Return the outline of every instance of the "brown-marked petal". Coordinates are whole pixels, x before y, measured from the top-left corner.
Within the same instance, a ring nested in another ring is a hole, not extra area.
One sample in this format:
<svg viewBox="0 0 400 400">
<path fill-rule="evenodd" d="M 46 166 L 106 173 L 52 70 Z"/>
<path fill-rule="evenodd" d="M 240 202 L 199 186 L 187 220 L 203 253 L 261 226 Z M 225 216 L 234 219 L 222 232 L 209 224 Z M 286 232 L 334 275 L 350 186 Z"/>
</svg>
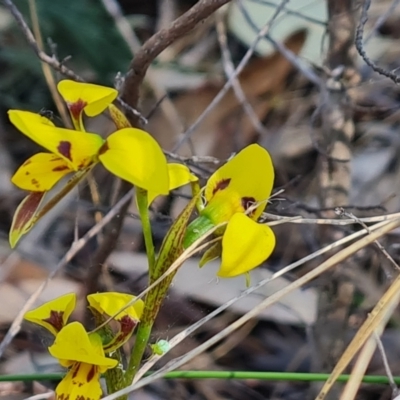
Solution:
<svg viewBox="0 0 400 400">
<path fill-rule="evenodd" d="M 43 118 L 39 114 L 18 110 L 9 110 L 8 113 L 10 120 L 19 130 L 31 139 L 51 152 L 64 159 L 67 164 L 74 170 L 78 170 L 90 164 L 98 153 L 104 142 L 100 135 L 56 127 L 47 123 L 43 123 Z"/>
<path fill-rule="evenodd" d="M 81 103 L 83 106 L 80 111 L 84 111 L 88 116 L 92 117 L 100 114 L 115 100 L 118 95 L 118 91 L 116 89 L 89 83 L 77 82 L 70 80 L 63 80 L 58 83 L 57 87 L 60 93 L 70 108 L 74 106 L 74 104 Z"/>
<path fill-rule="evenodd" d="M 9 234 L 9 240 L 11 248 L 14 248 L 17 243 L 21 237 L 31 229 L 33 225 L 33 221 L 44 197 L 46 193 L 44 192 L 31 192 L 28 196 L 24 198 L 17 208 L 14 214 Z"/>
<path fill-rule="evenodd" d="M 45 303 L 36 309 L 29 311 L 24 315 L 24 319 L 42 326 L 51 332 L 55 337 L 66 324 L 75 307 L 76 303 L 76 293 L 70 293 L 65 295 L 64 295 Z"/>
<path fill-rule="evenodd" d="M 56 389 L 56 400 L 100 400 L 102 393 L 100 382 L 100 369 L 98 366 L 86 363 L 73 363 L 68 372 L 58 385 Z"/>
<path fill-rule="evenodd" d="M 49 153 L 38 153 L 33 156 L 23 163 L 13 176 L 11 180 L 16 186 L 24 190 L 41 192 L 50 190 L 59 180 L 72 171 L 68 164 L 59 156 Z"/>
</svg>

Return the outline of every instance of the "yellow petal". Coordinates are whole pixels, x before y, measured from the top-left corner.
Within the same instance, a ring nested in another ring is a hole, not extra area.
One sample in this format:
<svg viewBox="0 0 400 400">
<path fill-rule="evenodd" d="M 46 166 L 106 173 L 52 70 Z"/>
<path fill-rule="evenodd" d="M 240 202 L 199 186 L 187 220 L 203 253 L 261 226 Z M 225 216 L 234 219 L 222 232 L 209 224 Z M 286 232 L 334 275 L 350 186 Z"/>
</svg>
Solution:
<svg viewBox="0 0 400 400">
<path fill-rule="evenodd" d="M 206 185 L 205 194 L 206 200 L 209 202 L 216 193 L 227 188 L 237 192 L 247 207 L 255 202 L 264 202 L 252 213 L 252 218 L 257 219 L 261 214 L 266 205 L 266 201 L 270 195 L 273 186 L 274 178 L 274 170 L 270 155 L 265 149 L 256 144 L 252 144 L 241 151 L 213 174 L 208 181 Z"/>
<path fill-rule="evenodd" d="M 270 256 L 275 246 L 275 235 L 269 226 L 257 223 L 245 215 L 238 213 L 233 216 L 228 224 L 222 240 L 222 261 L 218 276 L 223 277 L 233 277 L 245 273 L 258 266 Z"/>
<path fill-rule="evenodd" d="M 168 172 L 166 159 L 160 147 L 154 138 L 145 131 L 133 128 L 125 128 L 114 133 L 109 136 L 104 147 L 100 152 L 99 159 L 108 170 L 117 176 L 143 189 L 161 194 L 168 194 L 169 185 L 168 180 Z"/>
<path fill-rule="evenodd" d="M 139 298 L 135 303 L 131 305 L 125 310 L 121 311 L 129 302 L 136 298 L 136 296 L 128 294 L 116 292 L 106 292 L 104 293 L 96 293 L 88 295 L 87 298 L 90 306 L 96 310 L 101 314 L 105 314 L 108 316 L 113 316 L 117 314 L 116 319 L 119 320 L 124 316 L 128 316 L 135 320 L 139 321 L 143 311 L 144 306 L 144 302 Z"/>
<path fill-rule="evenodd" d="M 37 218 L 38 212 L 42 202 L 45 196 L 46 192 L 31 192 L 28 196 L 24 198 L 18 206 L 14 214 L 9 234 L 9 241 L 11 248 L 14 248 L 22 236 L 28 232 L 34 225 L 35 221 Z"/>
<path fill-rule="evenodd" d="M 33 156 L 23 163 L 13 176 L 11 180 L 16 186 L 24 190 L 41 192 L 50 190 L 62 177 L 71 172 L 69 165 L 60 157 L 50 153 L 38 153 Z"/>
<path fill-rule="evenodd" d="M 188 167 L 182 164 L 174 163 L 167 163 L 168 170 L 169 182 L 169 191 L 173 190 L 177 188 L 185 185 L 189 183 L 198 181 L 198 179 L 195 175 L 191 173 Z M 148 192 L 148 204 L 150 205 L 153 201 L 159 194 L 154 192 Z"/>
<path fill-rule="evenodd" d="M 57 386 L 56 391 L 56 400 L 99 400 L 102 394 L 102 391 L 100 383 L 100 371 L 98 366 L 86 363 L 74 363 L 66 375 Z"/>
<path fill-rule="evenodd" d="M 92 117 L 100 114 L 115 100 L 118 95 L 118 91 L 113 88 L 87 83 L 77 82 L 70 80 L 61 80 L 57 86 L 60 93 L 68 105 L 73 118 L 79 117 L 82 111 L 83 110 L 88 116 Z"/>
<path fill-rule="evenodd" d="M 102 370 L 115 367 L 118 362 L 110 358 L 104 356 L 104 353 L 100 336 L 98 334 L 94 333 L 89 336 L 82 324 L 78 322 L 72 322 L 63 327 L 56 337 L 54 344 L 49 347 L 49 351 L 52 356 L 61 360 L 67 360 L 77 362 L 87 363 L 93 365 L 99 366 Z"/>
<path fill-rule="evenodd" d="M 59 297 L 55 299 L 45 303 L 36 309 L 29 311 L 24 315 L 24 319 L 42 326 L 47 329 L 56 336 L 59 331 L 65 326 L 76 305 L 76 293 L 71 293 Z"/>
<path fill-rule="evenodd" d="M 99 135 L 61 128 L 55 127 L 54 125 L 47 123 L 45 118 L 37 114 L 25 111 L 15 110 L 8 110 L 10 120 L 18 129 L 32 140 L 63 159 L 73 170 L 78 170 L 90 164 L 104 143 L 104 141 Z"/>
</svg>

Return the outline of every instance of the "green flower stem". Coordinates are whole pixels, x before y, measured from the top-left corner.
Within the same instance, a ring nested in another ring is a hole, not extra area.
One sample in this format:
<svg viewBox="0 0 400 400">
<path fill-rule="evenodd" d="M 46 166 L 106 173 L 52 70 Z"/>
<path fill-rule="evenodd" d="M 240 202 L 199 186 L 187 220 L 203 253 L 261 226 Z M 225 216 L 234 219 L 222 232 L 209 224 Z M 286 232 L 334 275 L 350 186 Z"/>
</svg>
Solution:
<svg viewBox="0 0 400 400">
<path fill-rule="evenodd" d="M 141 320 L 139 324 L 134 347 L 125 375 L 125 385 L 130 385 L 139 368 L 145 351 L 149 341 L 153 325 L 159 311 L 160 307 L 172 280 L 175 274 L 171 274 L 151 290 L 150 290 L 145 299 L 145 304 Z M 154 281 L 152 278 L 150 284 Z"/>
<path fill-rule="evenodd" d="M 129 362 L 124 378 L 125 387 L 131 384 L 135 375 L 139 369 L 141 362 L 149 340 L 154 322 L 154 321 L 141 321 L 139 325 L 136 337 L 134 348 L 130 358 Z"/>
<path fill-rule="evenodd" d="M 146 190 L 138 187 L 136 187 L 136 196 L 137 204 L 142 224 L 143 233 L 145 242 L 146 251 L 148 259 L 149 269 L 149 273 L 151 274 L 154 268 L 155 262 L 155 252 L 153 240 L 149 213 L 148 206 L 148 195 Z"/>
<path fill-rule="evenodd" d="M 283 381 L 324 382 L 329 378 L 330 374 L 320 373 L 306 373 L 284 372 L 230 371 L 174 371 L 166 374 L 163 378 L 168 379 L 231 379 L 244 380 L 248 379 L 274 381 Z M 0 382 L 10 382 L 21 381 L 25 382 L 49 380 L 59 381 L 66 375 L 62 373 L 50 373 L 48 374 L 39 373 L 35 374 L 1 375 Z M 389 380 L 387 376 L 373 375 L 365 375 L 362 380 L 364 383 L 377 384 L 388 384 Z M 340 375 L 337 380 L 339 382 L 348 382 L 350 375 L 345 375 Z M 400 377 L 394 377 L 395 384 L 400 384 Z M 154 372 L 147 372 L 145 376 L 151 375 Z"/>
<path fill-rule="evenodd" d="M 124 382 L 126 386 L 131 383 L 140 366 L 142 358 L 148 343 L 150 337 L 153 324 L 158 311 L 154 315 L 154 308 L 155 304 L 152 300 L 154 296 L 150 296 L 151 292 L 149 292 L 145 299 L 145 305 L 140 323 L 137 331 L 135 343 L 124 378 Z M 142 224 L 142 225 L 149 268 L 149 274 L 150 278 L 154 274 L 155 262 L 155 252 L 148 208 L 148 194 L 146 190 L 136 187 L 136 199 Z"/>
</svg>

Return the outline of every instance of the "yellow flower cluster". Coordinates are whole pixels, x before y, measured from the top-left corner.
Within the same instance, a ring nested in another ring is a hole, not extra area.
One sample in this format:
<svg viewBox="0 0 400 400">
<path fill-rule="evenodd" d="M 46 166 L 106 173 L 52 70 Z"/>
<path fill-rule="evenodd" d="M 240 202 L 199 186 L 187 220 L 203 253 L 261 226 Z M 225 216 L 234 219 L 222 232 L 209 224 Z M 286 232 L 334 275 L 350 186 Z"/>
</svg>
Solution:
<svg viewBox="0 0 400 400">
<path fill-rule="evenodd" d="M 184 164 L 168 164 L 161 148 L 150 134 L 142 130 L 131 127 L 123 114 L 112 103 L 118 95 L 116 89 L 85 83 L 63 80 L 57 86 L 68 107 L 75 130 L 56 127 L 52 121 L 42 115 L 20 110 L 9 110 L 9 119 L 19 130 L 48 151 L 36 154 L 23 163 L 12 178 L 12 182 L 20 188 L 31 192 L 16 210 L 10 233 L 10 242 L 12 246 L 32 227 L 45 194 L 65 175 L 72 173 L 79 177 L 70 186 L 75 185 L 95 164 L 100 163 L 113 174 L 147 191 L 149 205 L 157 195 L 167 195 L 170 190 L 198 180 Z M 222 260 L 218 276 L 231 277 L 246 273 L 268 258 L 275 246 L 275 237 L 270 227 L 257 221 L 265 207 L 273 186 L 274 170 L 269 153 L 256 143 L 245 148 L 214 173 L 207 182 L 204 189 L 204 208 L 197 219 L 188 226 L 183 246 L 188 247 L 195 239 L 221 223 L 225 225 L 215 232 L 222 237 L 222 242 L 215 245 L 205 253 L 201 264 L 220 256 Z M 104 139 L 100 135 L 86 131 L 83 121 L 83 113 L 88 117 L 96 116 L 107 110 L 119 129 Z"/>
<path fill-rule="evenodd" d="M 131 336 L 142 314 L 144 305 L 143 301 L 139 299 L 125 310 L 121 311 L 125 305 L 134 300 L 135 296 L 127 294 L 112 292 L 91 294 L 87 298 L 90 310 L 106 318 L 112 317 L 119 325 L 119 330 L 109 342 L 105 342 L 98 332 L 88 333 L 80 322 L 67 322 L 76 305 L 76 295 L 72 293 L 57 298 L 25 314 L 24 318 L 45 328 L 54 335 L 55 339 L 53 344 L 49 348 L 50 354 L 57 359 L 62 366 L 68 368 L 68 372 L 56 388 L 56 400 L 77 400 L 81 399 L 92 400 L 98 400 L 101 396 L 100 375 L 109 369 L 117 367 L 118 361 L 106 356 L 105 353 L 111 353 L 123 345 Z"/>
<path fill-rule="evenodd" d="M 38 209 L 46 193 L 64 176 L 73 173 L 80 177 L 84 176 L 93 166 L 99 162 L 112 173 L 136 186 L 148 191 L 149 203 L 159 195 L 166 195 L 171 190 L 198 179 L 192 175 L 187 167 L 181 164 L 168 164 L 162 150 L 154 138 L 148 133 L 140 129 L 132 128 L 124 116 L 112 103 L 119 94 L 115 89 L 92 84 L 75 82 L 70 80 L 61 80 L 58 85 L 58 90 L 67 104 L 75 130 L 58 127 L 49 119 L 39 114 L 20 110 L 9 110 L 9 119 L 20 131 L 48 151 L 36 154 L 23 163 L 12 178 L 12 182 L 20 188 L 32 192 L 23 201 L 15 214 L 10 234 L 10 243 L 13 248 L 17 242 L 32 226 L 31 221 Z M 104 139 L 99 134 L 86 132 L 83 120 L 83 114 L 93 117 L 98 115 L 108 109 L 117 127 L 122 127 Z M 75 179 L 76 184 L 81 179 Z"/>
</svg>

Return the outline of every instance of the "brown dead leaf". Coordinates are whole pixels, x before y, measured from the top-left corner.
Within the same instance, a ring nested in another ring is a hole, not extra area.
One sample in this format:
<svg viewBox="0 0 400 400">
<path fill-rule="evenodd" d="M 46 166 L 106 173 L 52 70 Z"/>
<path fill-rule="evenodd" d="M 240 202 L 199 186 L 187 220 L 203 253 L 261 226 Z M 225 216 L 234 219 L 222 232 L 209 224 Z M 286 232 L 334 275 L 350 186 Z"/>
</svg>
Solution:
<svg viewBox="0 0 400 400">
<path fill-rule="evenodd" d="M 228 157 L 233 151 L 250 143 L 256 139 L 254 129 L 248 118 L 243 112 L 232 89 L 206 118 L 196 132 L 192 136 L 193 146 L 197 155 L 211 155 L 222 158 Z M 293 67 L 280 53 L 276 53 L 272 56 L 251 60 L 240 75 L 239 80 L 243 90 L 250 104 L 252 104 L 257 115 L 262 120 L 271 108 L 271 98 L 282 92 L 287 78 Z M 201 114 L 214 98 L 223 86 L 223 82 L 212 82 L 195 90 L 191 90 L 176 97 L 173 102 L 182 120 L 184 127 L 188 128 Z M 152 132 L 163 148 L 172 149 L 180 132 L 174 132 L 160 112 L 157 112 L 151 119 L 148 126 L 149 131 Z M 288 49 L 297 54 L 303 46 L 306 36 L 305 32 L 301 31 L 288 38 L 285 45 Z M 186 155 L 191 155 L 188 146 L 183 146 L 180 152 Z"/>
</svg>

